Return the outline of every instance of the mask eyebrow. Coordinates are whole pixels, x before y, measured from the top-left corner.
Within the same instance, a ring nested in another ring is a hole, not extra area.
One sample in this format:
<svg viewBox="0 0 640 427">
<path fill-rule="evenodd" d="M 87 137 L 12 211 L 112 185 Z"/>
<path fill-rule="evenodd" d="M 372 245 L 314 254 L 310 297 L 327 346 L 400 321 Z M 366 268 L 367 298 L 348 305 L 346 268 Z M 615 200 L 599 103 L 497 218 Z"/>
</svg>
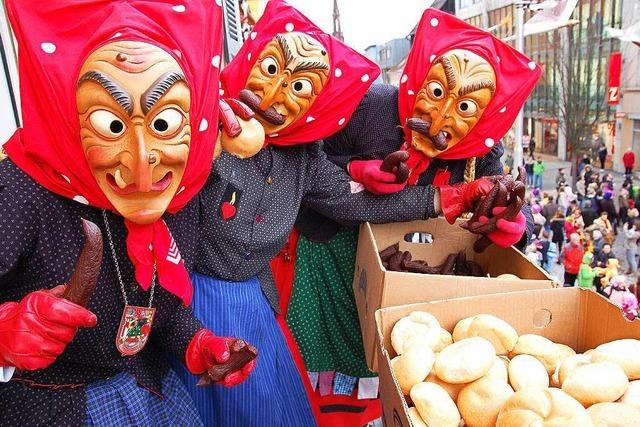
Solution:
<svg viewBox="0 0 640 427">
<path fill-rule="evenodd" d="M 293 71 L 293 73 L 300 71 L 311 70 L 321 69 L 322 70 L 328 70 L 329 68 L 328 64 L 318 61 L 302 61 L 298 63 Z"/>
<path fill-rule="evenodd" d="M 286 38 L 281 34 L 277 34 L 276 36 L 276 40 L 278 43 L 284 55 L 285 59 L 285 68 L 293 59 L 293 54 L 290 46 Z"/>
<path fill-rule="evenodd" d="M 186 82 L 184 75 L 181 72 L 171 71 L 160 76 L 141 96 L 141 104 L 142 112 L 146 115 L 153 107 L 157 103 L 161 97 L 165 95 L 172 86 L 179 81 Z"/>
<path fill-rule="evenodd" d="M 130 116 L 133 110 L 133 101 L 131 95 L 108 75 L 98 71 L 87 71 L 78 81 L 78 86 L 85 81 L 94 81 L 104 88 L 109 94 L 127 113 Z"/>
<path fill-rule="evenodd" d="M 496 89 L 494 82 L 488 79 L 484 79 L 478 81 L 472 82 L 462 87 L 459 92 L 458 96 L 463 96 L 470 93 L 486 88 L 490 90 L 493 95 Z"/>
<path fill-rule="evenodd" d="M 457 77 L 454 69 L 449 58 L 444 56 L 442 56 L 435 61 L 440 64 L 444 67 L 445 74 L 447 81 L 447 88 L 450 90 L 454 89 L 457 84 Z"/>
</svg>

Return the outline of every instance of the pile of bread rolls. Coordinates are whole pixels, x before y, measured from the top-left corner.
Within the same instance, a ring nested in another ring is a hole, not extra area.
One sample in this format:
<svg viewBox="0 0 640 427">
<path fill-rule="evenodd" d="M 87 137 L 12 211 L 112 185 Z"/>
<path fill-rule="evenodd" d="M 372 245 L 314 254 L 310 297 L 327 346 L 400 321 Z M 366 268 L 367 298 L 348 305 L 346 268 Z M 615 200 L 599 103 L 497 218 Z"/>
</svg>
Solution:
<svg viewBox="0 0 640 427">
<path fill-rule="evenodd" d="M 623 339 L 603 344 L 582 354 L 578 354 L 568 346 L 553 342 L 542 336 L 530 334 L 521 335 L 508 323 L 492 315 L 482 314 L 460 320 L 451 333 L 441 327 L 437 319 L 427 312 L 414 311 L 396 323 L 391 333 L 391 344 L 397 355 L 390 361 L 394 375 L 410 406 L 409 416 L 414 427 L 485 427 L 558 426 L 571 427 L 640 426 L 640 339 Z"/>
</svg>

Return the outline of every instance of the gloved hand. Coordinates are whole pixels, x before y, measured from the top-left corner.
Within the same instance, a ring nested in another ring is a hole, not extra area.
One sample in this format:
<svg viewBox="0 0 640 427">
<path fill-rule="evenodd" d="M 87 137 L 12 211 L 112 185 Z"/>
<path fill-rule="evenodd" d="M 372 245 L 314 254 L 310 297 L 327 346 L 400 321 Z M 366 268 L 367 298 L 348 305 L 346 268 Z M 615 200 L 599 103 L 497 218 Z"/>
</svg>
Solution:
<svg viewBox="0 0 640 427">
<path fill-rule="evenodd" d="M 512 220 L 510 221 L 503 218 L 498 219 L 496 223 L 497 230 L 486 235 L 494 244 L 504 248 L 509 247 L 519 242 L 525 232 L 526 226 L 526 218 L 522 212 L 518 212 L 517 216 Z M 501 214 L 507 207 L 496 207 L 492 211 L 492 213 L 495 217 Z M 488 217 L 482 216 L 479 219 L 480 222 L 485 223 L 489 221 Z"/>
<path fill-rule="evenodd" d="M 222 364 L 227 362 L 231 356 L 230 351 L 230 346 L 237 340 L 234 338 L 221 337 L 215 336 L 210 330 L 202 329 L 195 334 L 189 344 L 185 355 L 186 367 L 192 374 L 197 375 L 203 374 L 211 367 L 217 364 Z M 255 366 L 256 360 L 254 359 L 245 365 L 239 370 L 227 374 L 219 383 L 225 386 L 230 387 L 240 384 L 247 378 Z"/>
<path fill-rule="evenodd" d="M 440 204 L 442 212 L 449 223 L 453 224 L 463 213 L 472 211 L 475 202 L 490 192 L 495 182 L 492 178 L 487 177 L 483 177 L 469 183 L 463 183 L 452 185 L 439 186 L 440 196 Z"/>
<path fill-rule="evenodd" d="M 397 193 L 405 188 L 406 182 L 398 184 L 395 183 L 397 176 L 393 173 L 381 171 L 382 160 L 354 160 L 349 163 L 348 168 L 349 173 L 355 182 L 361 183 L 370 192 L 376 195 L 381 195 Z"/>
<path fill-rule="evenodd" d="M 63 353 L 68 343 L 74 338 L 79 327 L 94 327 L 97 322 L 96 316 L 90 311 L 61 297 L 66 285 L 61 285 L 49 290 L 43 290 L 35 291 L 27 295 L 19 302 L 10 302 L 0 305 L 0 366 L 14 366 L 19 369 L 30 370 L 43 369 L 53 363 L 59 355 Z"/>
</svg>

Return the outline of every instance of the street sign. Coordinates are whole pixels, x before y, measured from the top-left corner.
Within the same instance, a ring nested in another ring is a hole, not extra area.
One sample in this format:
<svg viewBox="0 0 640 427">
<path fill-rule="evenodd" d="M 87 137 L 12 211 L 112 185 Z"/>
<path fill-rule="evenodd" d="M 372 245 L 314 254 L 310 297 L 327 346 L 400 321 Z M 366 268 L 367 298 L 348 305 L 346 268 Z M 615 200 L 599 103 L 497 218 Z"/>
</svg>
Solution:
<svg viewBox="0 0 640 427">
<path fill-rule="evenodd" d="M 609 74 L 608 97 L 608 105 L 618 105 L 620 98 L 620 83 L 621 69 L 622 57 L 620 52 L 614 52 L 610 54 L 609 61 Z"/>
</svg>

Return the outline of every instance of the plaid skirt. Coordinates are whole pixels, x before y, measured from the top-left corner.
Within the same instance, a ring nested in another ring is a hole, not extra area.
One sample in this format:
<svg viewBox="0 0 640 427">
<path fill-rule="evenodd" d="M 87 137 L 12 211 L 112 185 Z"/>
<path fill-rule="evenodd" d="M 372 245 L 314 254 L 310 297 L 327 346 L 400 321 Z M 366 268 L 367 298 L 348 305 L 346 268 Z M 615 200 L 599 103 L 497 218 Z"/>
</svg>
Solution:
<svg viewBox="0 0 640 427">
<path fill-rule="evenodd" d="M 102 426 L 107 427 L 122 426 L 156 427 L 165 426 L 198 427 L 203 425 L 196 409 L 183 384 L 173 371 L 169 370 L 162 383 L 162 391 L 164 398 L 155 395 L 136 384 L 136 380 L 128 373 L 121 373 L 109 379 L 89 384 L 85 389 L 87 401 L 86 407 L 87 415 L 84 426 Z"/>
<path fill-rule="evenodd" d="M 184 382 L 197 407 L 205 426 L 234 427 L 304 427 L 316 425 L 312 410 L 300 376 L 274 314 L 256 278 L 243 282 L 230 282 L 194 273 L 192 279 L 194 288 L 193 305 L 194 315 L 209 329 L 219 336 L 232 336 L 246 340 L 259 350 L 255 369 L 242 384 L 229 388 L 217 385 L 206 387 L 196 387 L 197 378 L 189 373 L 181 363 L 172 363 L 176 372 Z"/>
</svg>

